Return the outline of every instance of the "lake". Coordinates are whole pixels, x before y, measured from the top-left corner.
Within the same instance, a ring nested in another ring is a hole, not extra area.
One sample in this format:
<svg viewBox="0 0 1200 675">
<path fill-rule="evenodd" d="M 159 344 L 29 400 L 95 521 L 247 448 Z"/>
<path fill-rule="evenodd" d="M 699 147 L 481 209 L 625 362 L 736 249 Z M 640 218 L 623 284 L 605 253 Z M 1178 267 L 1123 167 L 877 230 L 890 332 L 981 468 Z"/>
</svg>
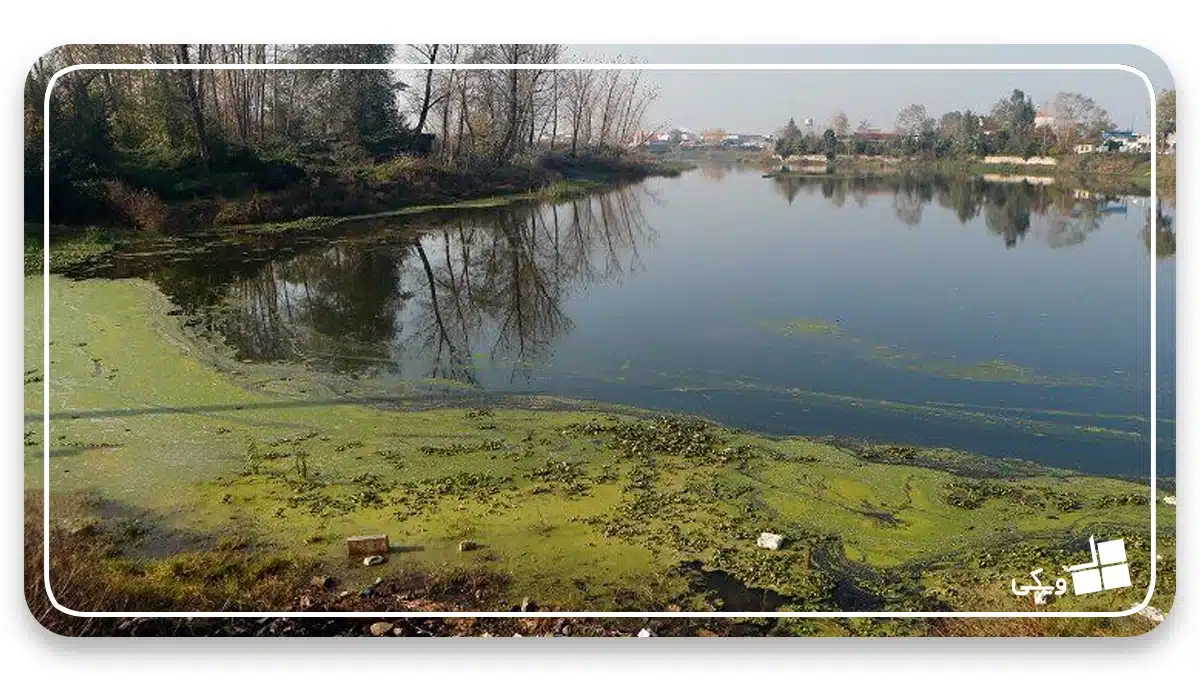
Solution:
<svg viewBox="0 0 1200 675">
<path fill-rule="evenodd" d="M 1149 252 L 1149 197 L 1104 194 L 1019 182 L 1006 178 L 767 178 L 736 165 L 708 165 L 677 178 L 652 180 L 573 202 L 452 211 L 355 223 L 336 236 L 311 234 L 219 240 L 209 235 L 137 242 L 90 273 L 149 277 L 196 322 L 207 325 L 243 360 L 295 363 L 316 371 L 338 373 L 386 393 L 416 382 L 433 391 L 476 395 L 540 394 L 701 415 L 724 424 L 774 434 L 853 437 L 893 443 L 941 446 L 1104 474 L 1143 476 L 1149 472 L 1150 272 L 1158 269 L 1159 476 L 1174 476 L 1174 245 L 1171 209 L 1155 231 L 1159 257 Z"/>
</svg>

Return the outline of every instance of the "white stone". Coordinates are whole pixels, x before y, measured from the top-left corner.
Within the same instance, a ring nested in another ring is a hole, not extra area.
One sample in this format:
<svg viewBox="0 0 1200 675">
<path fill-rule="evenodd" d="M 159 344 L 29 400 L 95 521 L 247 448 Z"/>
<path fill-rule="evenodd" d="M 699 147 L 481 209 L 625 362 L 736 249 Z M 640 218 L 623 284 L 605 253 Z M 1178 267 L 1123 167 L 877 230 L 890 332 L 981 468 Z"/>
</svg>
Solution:
<svg viewBox="0 0 1200 675">
<path fill-rule="evenodd" d="M 1169 495 L 1163 497 L 1162 501 L 1166 504 L 1172 506 L 1176 506 L 1176 495 Z"/>
<path fill-rule="evenodd" d="M 1137 613 L 1149 619 L 1155 623 L 1161 623 L 1165 618 L 1165 616 L 1161 610 L 1151 606 L 1147 606 Z"/>
<path fill-rule="evenodd" d="M 655 634 L 647 628 L 643 628 L 638 634 L 637 637 L 642 638 L 655 637 Z"/>
<path fill-rule="evenodd" d="M 783 537 L 777 534 L 766 532 L 762 532 L 757 539 L 757 545 L 761 548 L 773 550 L 778 550 L 782 545 L 783 541 Z"/>
</svg>

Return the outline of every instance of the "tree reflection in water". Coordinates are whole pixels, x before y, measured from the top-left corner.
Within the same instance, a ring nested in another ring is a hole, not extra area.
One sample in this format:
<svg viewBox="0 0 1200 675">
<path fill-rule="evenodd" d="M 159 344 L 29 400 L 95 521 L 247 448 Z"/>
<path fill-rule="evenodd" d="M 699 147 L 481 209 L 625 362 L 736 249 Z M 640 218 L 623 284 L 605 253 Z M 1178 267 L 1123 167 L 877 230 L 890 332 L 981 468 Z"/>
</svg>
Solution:
<svg viewBox="0 0 1200 675">
<path fill-rule="evenodd" d="M 1175 209 L 1174 204 L 1164 204 L 1163 200 L 1159 198 L 1155 212 L 1155 227 L 1153 228 L 1155 239 L 1153 244 L 1156 258 L 1161 259 L 1171 258 L 1175 255 L 1176 245 L 1176 239 L 1174 226 L 1175 218 Z M 1147 251 L 1151 251 L 1151 226 L 1150 222 L 1151 216 L 1150 211 L 1147 210 L 1142 231 L 1142 239 Z"/>
<path fill-rule="evenodd" d="M 1110 210 L 1121 207 L 1129 197 L 1064 189 L 1054 185 L 1035 185 L 1025 181 L 1001 182 L 978 178 L 960 179 L 937 175 L 896 174 L 891 176 L 857 177 L 809 177 L 797 175 L 772 179 L 773 187 L 790 205 L 800 193 L 812 196 L 819 194 L 838 208 L 844 207 L 850 198 L 861 209 L 873 195 L 889 198 L 894 216 L 908 227 L 920 226 L 926 204 L 934 202 L 953 213 L 960 223 L 967 224 L 982 216 L 985 227 L 1003 241 L 1006 248 L 1013 248 L 1035 228 L 1039 239 L 1052 248 L 1072 246 L 1082 243 L 1090 233 L 1098 229 Z M 1160 257 L 1174 255 L 1174 238 L 1172 217 L 1160 215 L 1158 231 Z M 1148 227 L 1142 234 L 1148 245 Z"/>
<path fill-rule="evenodd" d="M 256 360 L 307 360 L 311 365 L 349 373 L 431 378 L 478 384 L 478 367 L 509 368 L 509 380 L 530 379 L 537 362 L 548 357 L 553 341 L 573 328 L 562 306 L 569 296 L 593 284 L 617 280 L 643 269 L 639 249 L 655 238 L 641 211 L 646 188 L 636 186 L 564 204 L 525 206 L 426 217 L 414 227 L 388 228 L 381 233 L 327 243 L 286 259 L 267 259 L 251 273 L 224 279 L 219 300 L 208 298 L 206 314 L 240 358 Z"/>
</svg>

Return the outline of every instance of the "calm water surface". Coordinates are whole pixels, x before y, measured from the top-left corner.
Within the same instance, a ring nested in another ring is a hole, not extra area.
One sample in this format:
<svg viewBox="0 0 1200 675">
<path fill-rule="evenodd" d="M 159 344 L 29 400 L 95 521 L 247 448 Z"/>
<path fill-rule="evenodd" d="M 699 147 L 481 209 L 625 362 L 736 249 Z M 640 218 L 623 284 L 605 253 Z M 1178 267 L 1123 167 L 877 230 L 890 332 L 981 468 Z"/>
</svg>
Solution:
<svg viewBox="0 0 1200 675">
<path fill-rule="evenodd" d="M 574 203 L 472 211 L 366 224 L 339 238 L 302 237 L 266 244 L 208 244 L 200 254 L 118 255 L 109 274 L 150 276 L 188 312 L 205 316 L 244 360 L 305 362 L 311 368 L 353 373 L 383 388 L 409 381 L 456 381 L 486 393 L 541 393 L 701 414 L 720 422 L 769 433 L 850 436 L 892 442 L 938 445 L 1101 473 L 1144 475 L 1149 471 L 1150 272 L 1158 270 L 1159 474 L 1174 475 L 1174 241 L 1170 211 L 1155 232 L 1159 259 L 1149 255 L 1149 199 L 980 180 L 764 179 L 756 172 L 709 165 L 676 179 L 657 179 Z"/>
</svg>

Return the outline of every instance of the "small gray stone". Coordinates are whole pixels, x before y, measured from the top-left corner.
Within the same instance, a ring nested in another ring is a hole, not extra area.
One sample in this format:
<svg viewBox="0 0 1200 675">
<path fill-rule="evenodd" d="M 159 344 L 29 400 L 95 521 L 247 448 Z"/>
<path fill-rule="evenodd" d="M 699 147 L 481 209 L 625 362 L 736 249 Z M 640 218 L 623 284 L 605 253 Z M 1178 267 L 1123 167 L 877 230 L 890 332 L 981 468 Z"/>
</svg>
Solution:
<svg viewBox="0 0 1200 675">
<path fill-rule="evenodd" d="M 363 566 L 374 566 L 382 564 L 386 561 L 385 557 L 381 555 L 371 555 L 363 559 Z"/>
</svg>

